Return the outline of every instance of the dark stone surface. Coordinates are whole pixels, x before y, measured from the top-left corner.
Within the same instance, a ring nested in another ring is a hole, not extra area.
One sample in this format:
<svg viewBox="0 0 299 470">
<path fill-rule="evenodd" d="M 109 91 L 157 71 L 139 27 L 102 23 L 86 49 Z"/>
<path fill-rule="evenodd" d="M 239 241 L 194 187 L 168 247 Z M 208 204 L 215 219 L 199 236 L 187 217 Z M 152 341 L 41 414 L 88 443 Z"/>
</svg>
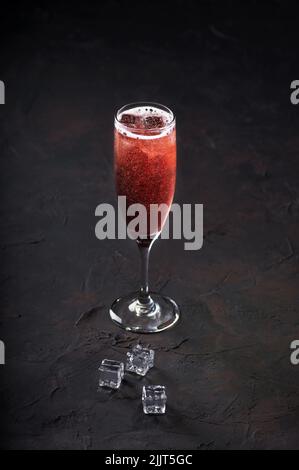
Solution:
<svg viewBox="0 0 299 470">
<path fill-rule="evenodd" d="M 299 367 L 290 365 L 290 342 L 299 337 L 298 302 L 299 197 L 298 130 L 299 108 L 290 104 L 290 81 L 299 79 L 296 16 L 289 2 L 250 2 L 241 8 L 229 3 L 203 2 L 199 11 L 192 2 L 178 2 L 159 8 L 151 2 L 150 11 L 141 13 L 136 2 L 104 2 L 100 10 L 87 6 L 69 11 L 66 7 L 11 11 L 2 20 L 1 78 L 6 84 L 6 104 L 0 108 L 1 132 L 1 300 L 0 337 L 6 344 L 7 364 L 0 369 L 1 447 L 33 449 L 208 449 L 299 448 Z M 94 234 L 96 206 L 101 202 L 115 202 L 112 165 L 113 113 L 123 103 L 145 99 L 159 101 L 175 109 L 178 125 L 178 168 L 176 201 L 204 203 L 204 248 L 197 252 L 184 251 L 181 241 L 157 241 L 151 255 L 151 287 L 174 297 L 182 308 L 182 321 L 172 331 L 140 338 L 156 350 L 156 366 L 146 378 L 128 377 L 119 392 L 97 392 L 97 366 L 103 357 L 123 359 L 129 347 L 140 337 L 119 330 L 109 320 L 108 307 L 116 297 L 138 287 L 139 261 L 136 247 L 129 241 L 98 241 Z M 140 396 L 143 383 L 161 383 L 168 387 L 168 413 L 162 417 L 149 417 L 142 414 Z"/>
</svg>

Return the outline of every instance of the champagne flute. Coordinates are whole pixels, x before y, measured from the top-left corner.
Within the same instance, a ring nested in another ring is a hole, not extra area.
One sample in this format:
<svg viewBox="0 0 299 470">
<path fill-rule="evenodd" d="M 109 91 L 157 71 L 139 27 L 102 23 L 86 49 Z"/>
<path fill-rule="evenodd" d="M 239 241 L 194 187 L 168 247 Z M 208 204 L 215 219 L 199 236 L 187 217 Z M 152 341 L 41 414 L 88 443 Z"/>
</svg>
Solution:
<svg viewBox="0 0 299 470">
<path fill-rule="evenodd" d="M 126 197 L 126 201 L 128 208 L 134 204 L 142 204 L 146 209 L 146 231 L 137 237 L 137 243 L 141 259 L 141 283 L 139 291 L 117 299 L 110 308 L 110 316 L 115 323 L 126 330 L 143 333 L 152 333 L 159 332 L 171 327 L 178 321 L 180 313 L 177 304 L 170 298 L 160 294 L 149 291 L 148 278 L 148 270 L 150 250 L 154 242 L 162 231 L 170 209 L 175 191 L 176 169 L 176 136 L 175 117 L 172 111 L 165 106 L 156 103 L 143 102 L 126 105 L 117 111 L 115 118 L 114 151 L 114 161 L 117 195 Z M 164 209 L 152 224 L 151 205 L 164 205 Z M 129 232 L 130 222 L 132 218 L 127 215 L 126 220 Z"/>
</svg>

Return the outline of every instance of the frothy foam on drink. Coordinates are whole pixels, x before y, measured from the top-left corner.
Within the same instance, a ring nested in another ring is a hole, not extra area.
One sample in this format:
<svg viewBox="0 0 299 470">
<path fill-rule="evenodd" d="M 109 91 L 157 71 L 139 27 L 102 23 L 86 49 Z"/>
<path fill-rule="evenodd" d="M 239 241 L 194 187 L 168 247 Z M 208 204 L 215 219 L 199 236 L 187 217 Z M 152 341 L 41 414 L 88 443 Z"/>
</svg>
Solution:
<svg viewBox="0 0 299 470">
<path fill-rule="evenodd" d="M 120 133 L 129 137 L 139 139 L 153 139 L 160 138 L 171 133 L 175 125 L 175 122 L 172 113 L 154 107 L 146 106 L 141 106 L 129 109 L 121 113 L 115 121 L 115 127 Z"/>
</svg>

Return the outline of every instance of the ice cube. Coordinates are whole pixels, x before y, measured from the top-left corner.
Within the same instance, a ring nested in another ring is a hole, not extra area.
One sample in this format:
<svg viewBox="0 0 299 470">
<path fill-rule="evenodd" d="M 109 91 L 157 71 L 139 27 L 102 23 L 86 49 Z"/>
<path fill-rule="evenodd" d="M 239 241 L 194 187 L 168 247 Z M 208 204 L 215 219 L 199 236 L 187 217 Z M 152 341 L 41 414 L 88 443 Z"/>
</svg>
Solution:
<svg viewBox="0 0 299 470">
<path fill-rule="evenodd" d="M 104 359 L 101 364 L 99 368 L 99 387 L 107 387 L 115 389 L 119 388 L 124 375 L 124 364 L 118 361 L 106 359 Z"/>
<path fill-rule="evenodd" d="M 142 396 L 143 410 L 145 414 L 164 414 L 166 410 L 166 403 L 167 399 L 165 386 L 157 385 L 143 385 Z"/>
<path fill-rule="evenodd" d="M 146 129 L 155 129 L 164 127 L 165 125 L 163 118 L 161 116 L 157 116 L 151 115 L 150 116 L 146 116 L 144 119 L 144 125 Z"/>
<path fill-rule="evenodd" d="M 137 116 L 131 114 L 125 113 L 121 115 L 121 117 L 120 122 L 124 124 L 129 127 L 134 127 L 137 121 Z"/>
<path fill-rule="evenodd" d="M 127 352 L 126 370 L 133 372 L 139 375 L 145 376 L 149 369 L 153 367 L 154 363 L 154 351 L 139 344 L 138 344 L 133 347 L 131 351 Z"/>
</svg>

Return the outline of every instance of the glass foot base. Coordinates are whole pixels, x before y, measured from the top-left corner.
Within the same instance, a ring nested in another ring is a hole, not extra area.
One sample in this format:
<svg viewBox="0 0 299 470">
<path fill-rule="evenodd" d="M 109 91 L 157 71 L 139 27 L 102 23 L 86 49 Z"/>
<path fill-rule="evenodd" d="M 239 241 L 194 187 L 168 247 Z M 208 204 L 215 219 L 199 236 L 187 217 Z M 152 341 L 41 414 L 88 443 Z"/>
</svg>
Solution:
<svg viewBox="0 0 299 470">
<path fill-rule="evenodd" d="M 110 316 L 114 323 L 129 331 L 141 333 L 156 333 L 172 327 L 178 321 L 180 314 L 179 308 L 175 302 L 168 297 L 155 293 L 149 293 L 152 301 L 148 307 L 140 304 L 138 300 L 138 294 L 137 292 L 118 299 L 112 304 L 110 311 Z"/>
</svg>

